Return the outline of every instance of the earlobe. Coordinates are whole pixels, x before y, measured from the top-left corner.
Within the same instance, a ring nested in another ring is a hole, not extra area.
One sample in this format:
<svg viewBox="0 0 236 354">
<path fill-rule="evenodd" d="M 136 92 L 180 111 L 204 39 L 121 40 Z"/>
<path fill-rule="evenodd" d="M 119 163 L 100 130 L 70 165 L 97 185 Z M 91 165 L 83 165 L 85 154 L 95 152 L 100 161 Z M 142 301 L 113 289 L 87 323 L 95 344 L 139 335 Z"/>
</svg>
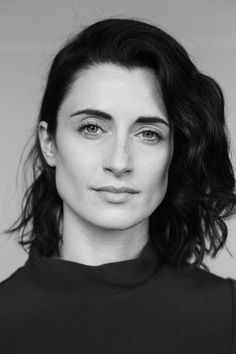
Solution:
<svg viewBox="0 0 236 354">
<path fill-rule="evenodd" d="M 55 151 L 54 143 L 54 139 L 48 134 L 48 131 L 47 126 L 48 128 L 47 122 L 43 121 L 41 121 L 38 126 L 38 133 L 41 149 L 43 155 L 45 159 L 49 166 L 53 167 L 56 166 Z"/>
</svg>

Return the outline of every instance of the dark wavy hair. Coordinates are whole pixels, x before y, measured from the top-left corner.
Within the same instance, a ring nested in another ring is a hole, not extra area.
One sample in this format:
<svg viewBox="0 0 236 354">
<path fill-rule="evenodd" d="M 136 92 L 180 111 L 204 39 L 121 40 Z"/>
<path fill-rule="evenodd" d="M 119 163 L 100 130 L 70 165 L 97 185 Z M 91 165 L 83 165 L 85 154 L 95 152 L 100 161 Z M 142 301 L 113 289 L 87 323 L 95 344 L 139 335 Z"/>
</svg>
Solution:
<svg viewBox="0 0 236 354">
<path fill-rule="evenodd" d="M 63 242 L 59 224 L 63 216 L 62 201 L 57 192 L 55 181 L 55 167 L 51 167 L 46 163 L 41 150 L 38 134 L 38 125 L 41 120 L 48 122 L 48 132 L 54 139 L 56 131 L 58 111 L 79 72 L 99 63 L 113 63 L 131 70 L 135 68 L 149 68 L 153 70 L 160 85 L 164 104 L 174 133 L 174 152 L 169 171 L 168 188 L 164 199 L 150 217 L 150 234 L 164 260 L 182 271 L 202 266 L 209 272 L 209 268 L 203 263 L 203 257 L 208 254 L 213 258 L 225 244 L 228 232 L 225 220 L 234 214 L 236 201 L 234 175 L 229 156 L 229 137 L 225 123 L 223 94 L 215 80 L 200 72 L 192 62 L 184 48 L 171 36 L 156 26 L 133 19 L 108 18 L 95 23 L 85 28 L 65 44 L 55 57 L 50 68 L 48 78 L 34 135 L 34 143 L 27 157 L 31 164 L 34 179 L 25 192 L 22 202 L 22 211 L 19 217 L 6 232 L 8 233 L 21 232 L 20 245 L 25 246 L 36 247 L 40 253 L 48 257 L 59 253 L 59 243 Z M 194 263 L 189 261 L 194 257 Z"/>
</svg>

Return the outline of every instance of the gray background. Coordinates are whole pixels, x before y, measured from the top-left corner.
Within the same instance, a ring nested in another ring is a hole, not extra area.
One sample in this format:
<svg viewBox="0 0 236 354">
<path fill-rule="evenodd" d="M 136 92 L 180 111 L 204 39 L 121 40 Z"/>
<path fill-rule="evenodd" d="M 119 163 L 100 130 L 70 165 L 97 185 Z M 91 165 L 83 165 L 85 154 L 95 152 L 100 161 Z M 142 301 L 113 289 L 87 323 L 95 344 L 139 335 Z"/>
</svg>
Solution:
<svg viewBox="0 0 236 354">
<path fill-rule="evenodd" d="M 23 148 L 33 128 L 37 116 L 46 76 L 51 60 L 65 39 L 80 29 L 80 27 L 109 16 L 124 17 L 133 17 L 143 20 L 148 20 L 166 30 L 180 41 L 189 52 L 194 62 L 205 73 L 214 77 L 220 84 L 225 94 L 227 122 L 231 136 L 232 148 L 231 152 L 234 169 L 236 168 L 236 126 L 235 122 L 236 106 L 235 90 L 236 78 L 236 2 L 232 0 L 123 0 L 116 1 L 106 0 L 20 0 L 0 0 L 0 142 L 0 161 L 1 165 L 0 182 L 0 231 L 9 226 L 15 219 L 18 214 L 22 192 L 22 183 L 16 184 L 17 165 Z M 227 247 L 233 257 L 224 248 L 216 259 L 204 258 L 211 272 L 221 276 L 236 279 L 236 216 L 227 223 L 229 227 L 229 236 L 227 242 Z M 26 261 L 28 255 L 17 243 L 17 236 L 7 237 L 3 234 L 0 238 L 0 281 L 6 278 Z"/>
</svg>

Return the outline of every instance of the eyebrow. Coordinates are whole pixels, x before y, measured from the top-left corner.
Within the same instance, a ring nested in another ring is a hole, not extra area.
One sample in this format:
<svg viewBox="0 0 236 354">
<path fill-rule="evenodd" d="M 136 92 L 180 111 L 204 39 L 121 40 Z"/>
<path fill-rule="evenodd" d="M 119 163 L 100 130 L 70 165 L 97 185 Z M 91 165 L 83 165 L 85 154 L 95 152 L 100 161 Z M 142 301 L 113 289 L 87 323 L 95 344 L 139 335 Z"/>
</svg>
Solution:
<svg viewBox="0 0 236 354">
<path fill-rule="evenodd" d="M 86 109 L 82 110 L 79 110 L 71 114 L 70 117 L 73 117 L 79 115 L 86 114 L 95 116 L 95 117 L 104 119 L 108 121 L 112 121 L 113 119 L 111 115 L 105 112 L 95 109 Z M 134 123 L 138 124 L 157 123 L 165 124 L 166 126 L 170 127 L 169 123 L 167 121 L 160 117 L 156 116 L 141 116 L 137 118 L 137 119 Z"/>
</svg>

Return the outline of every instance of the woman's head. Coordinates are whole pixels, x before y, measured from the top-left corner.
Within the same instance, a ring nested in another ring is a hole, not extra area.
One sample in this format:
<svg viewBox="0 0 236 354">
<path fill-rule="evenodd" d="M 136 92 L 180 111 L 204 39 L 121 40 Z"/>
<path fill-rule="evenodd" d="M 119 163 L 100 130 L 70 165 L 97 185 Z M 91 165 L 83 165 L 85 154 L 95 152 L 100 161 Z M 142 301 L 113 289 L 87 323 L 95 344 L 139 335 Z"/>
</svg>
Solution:
<svg viewBox="0 0 236 354">
<path fill-rule="evenodd" d="M 34 180 L 25 195 L 22 215 L 14 230 L 24 229 L 30 221 L 32 225 L 30 242 L 44 254 L 49 256 L 58 251 L 60 237 L 59 222 L 63 213 L 63 201 L 81 212 L 83 207 L 77 197 L 87 204 L 89 216 L 101 205 L 101 200 L 89 188 L 97 188 L 108 184 L 130 186 L 141 191 L 128 202 L 130 214 L 119 214 L 119 205 L 106 204 L 95 221 L 100 219 L 101 224 L 108 226 L 105 215 L 111 216 L 117 228 L 122 228 L 121 219 L 128 228 L 132 222 L 150 217 L 150 235 L 156 242 L 162 255 L 170 262 L 183 266 L 188 258 L 195 255 L 197 265 L 201 264 L 204 255 L 207 251 L 205 242 L 209 239 L 209 250 L 216 252 L 225 242 L 228 231 L 222 219 L 232 214 L 235 204 L 233 170 L 229 159 L 224 114 L 224 103 L 221 90 L 214 80 L 199 72 L 181 45 L 167 33 L 150 24 L 128 19 L 108 19 L 96 23 L 86 28 L 62 48 L 52 63 L 35 132 L 36 139 L 30 155 L 33 159 Z M 100 123 L 99 136 L 95 138 L 85 134 L 85 127 L 79 127 L 82 121 Z M 163 122 L 137 125 L 133 121 L 144 116 L 153 116 L 161 118 Z M 147 127 L 158 132 L 159 138 L 152 144 L 142 132 Z M 75 113 L 90 109 L 102 112 Z M 83 184 L 75 184 L 78 178 Z"/>
<path fill-rule="evenodd" d="M 164 198 L 168 182 L 168 171 L 173 153 L 173 140 L 169 121 L 160 95 L 156 76 L 151 70 L 144 68 L 127 69 L 116 64 L 105 63 L 95 65 L 82 72 L 73 83 L 58 111 L 56 133 L 54 138 L 50 138 L 47 132 L 47 122 L 41 121 L 39 127 L 42 150 L 49 166 L 55 167 L 55 175 L 57 191 L 63 202 L 63 216 L 71 219 L 74 215 L 74 224 L 82 220 L 88 225 L 102 228 L 101 232 L 115 230 L 129 229 L 137 225 L 143 230 L 141 223 L 148 225 L 148 218 L 160 204 Z M 119 195 L 112 195 L 97 190 L 104 186 L 125 187 L 133 188 L 136 193 Z"/>
</svg>

